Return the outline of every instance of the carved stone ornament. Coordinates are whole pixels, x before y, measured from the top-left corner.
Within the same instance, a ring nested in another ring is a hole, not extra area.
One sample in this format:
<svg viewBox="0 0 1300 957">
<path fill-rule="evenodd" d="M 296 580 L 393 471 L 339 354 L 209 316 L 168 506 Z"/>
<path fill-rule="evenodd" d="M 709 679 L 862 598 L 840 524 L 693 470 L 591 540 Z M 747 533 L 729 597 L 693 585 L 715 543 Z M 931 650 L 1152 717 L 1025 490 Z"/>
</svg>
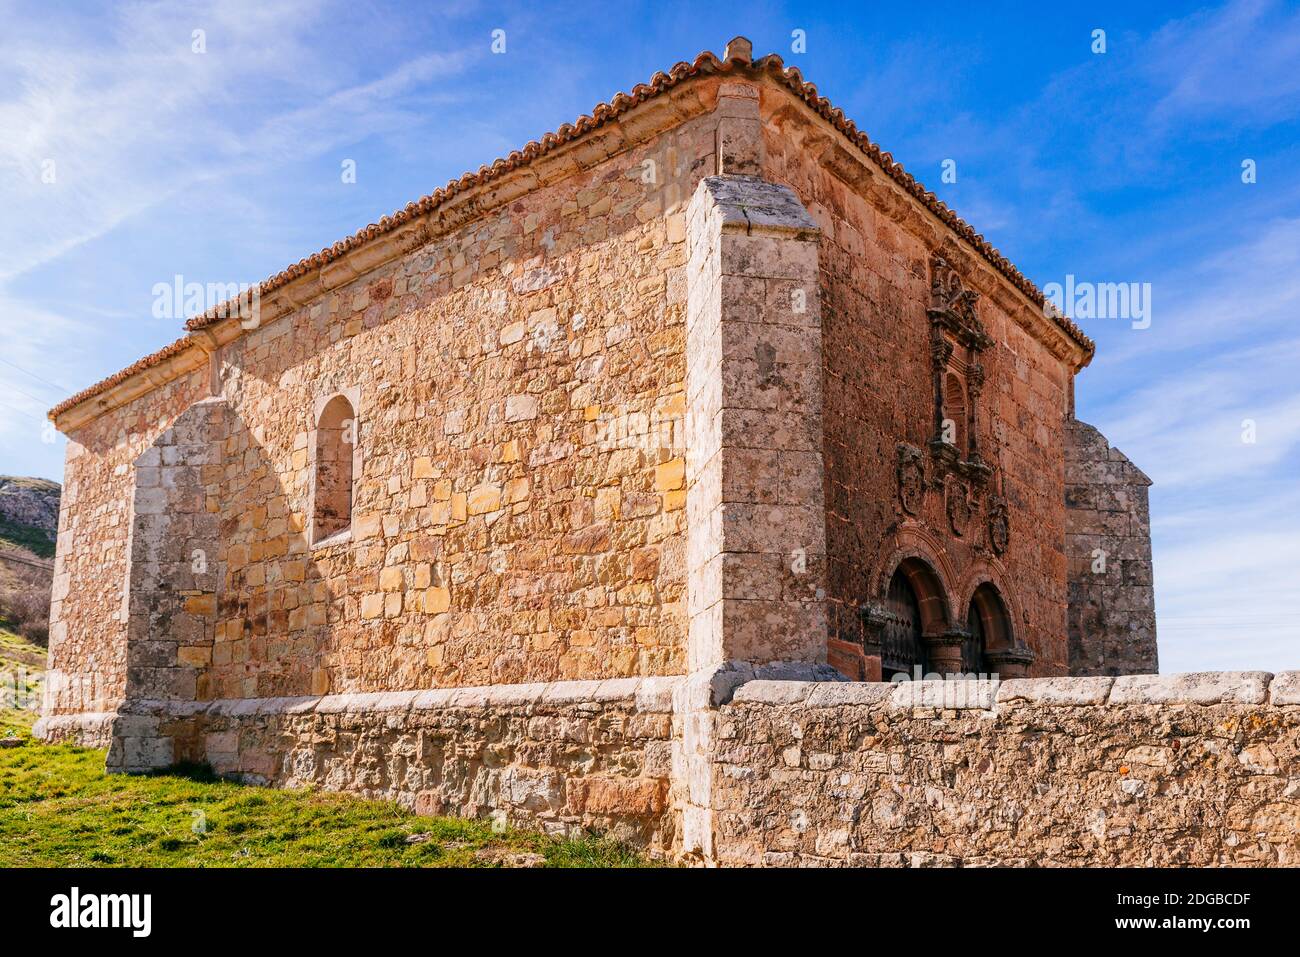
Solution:
<svg viewBox="0 0 1300 957">
<path fill-rule="evenodd" d="M 953 533 L 959 536 L 963 535 L 969 523 L 971 513 L 971 509 L 967 487 L 959 481 L 949 481 L 946 488 L 946 511 Z"/>
<path fill-rule="evenodd" d="M 937 327 L 945 329 L 965 345 L 977 351 L 984 349 L 992 344 L 979 319 L 975 304 L 980 299 L 980 294 L 966 287 L 959 273 L 941 256 L 933 255 L 931 261 L 931 306 L 928 311 L 932 323 Z"/>
<path fill-rule="evenodd" d="M 924 492 L 924 455 L 922 450 L 900 442 L 897 447 L 898 457 L 897 472 L 899 500 L 904 511 L 915 516 L 921 508 Z"/>
<path fill-rule="evenodd" d="M 988 524 L 990 546 L 996 554 L 1001 555 L 1006 551 L 1009 543 L 1009 510 L 1004 502 L 999 498 L 994 498 L 990 504 Z"/>
</svg>

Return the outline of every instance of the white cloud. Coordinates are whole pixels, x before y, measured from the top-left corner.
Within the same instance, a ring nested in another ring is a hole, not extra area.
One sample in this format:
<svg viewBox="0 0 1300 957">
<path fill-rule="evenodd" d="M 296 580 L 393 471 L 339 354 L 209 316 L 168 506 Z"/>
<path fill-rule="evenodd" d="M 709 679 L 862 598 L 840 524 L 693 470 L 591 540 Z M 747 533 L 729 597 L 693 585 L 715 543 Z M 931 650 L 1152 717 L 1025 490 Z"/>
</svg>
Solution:
<svg viewBox="0 0 1300 957">
<path fill-rule="evenodd" d="M 108 373 L 97 346 L 129 317 L 108 302 L 66 302 L 60 310 L 59 264 L 78 248 L 106 238 L 148 211 L 173 205 L 211 229 L 237 236 L 260 211 L 228 185 L 217 207 L 195 211 L 189 200 L 220 182 L 254 182 L 272 170 L 369 137 L 402 129 L 414 119 L 403 100 L 437 80 L 463 70 L 474 58 L 464 51 L 434 52 L 392 61 L 377 76 L 366 57 L 335 49 L 323 57 L 314 32 L 347 9 L 306 0 L 243 0 L 183 7 L 154 3 L 124 5 L 94 18 L 43 6 L 6 4 L 0 76 L 0 232 L 0 332 L 9 364 L 0 364 L 0 434 L 8 458 L 23 460 L 22 445 L 48 408 L 66 395 L 20 370 L 78 389 Z M 145 333 L 139 353 L 179 335 L 178 325 Z M 192 51 L 192 32 L 205 30 L 206 54 Z M 111 264 L 115 250 L 106 244 L 96 262 Z"/>
<path fill-rule="evenodd" d="M 1225 489 L 1221 496 L 1165 515 L 1153 510 L 1158 634 L 1162 671 L 1225 669 L 1300 669 L 1300 616 L 1295 612 L 1300 593 L 1300 495 L 1295 488 L 1276 484 L 1266 496 L 1255 496 L 1249 488 Z"/>
<path fill-rule="evenodd" d="M 1271 0 L 1237 0 L 1218 9 L 1201 11 L 1165 25 L 1152 37 L 1135 66 L 1155 86 L 1166 91 L 1151 111 L 1154 119 L 1165 125 L 1191 117 L 1212 119 L 1233 126 L 1249 126 L 1291 116 L 1300 108 L 1300 71 L 1295 70 L 1300 58 L 1300 12 Z"/>
<path fill-rule="evenodd" d="M 1300 446 L 1300 391 L 1293 382 L 1294 370 L 1300 362 L 1300 338 L 1217 355 L 1199 365 L 1170 367 L 1108 403 L 1104 423 L 1112 442 L 1131 452 L 1141 450 L 1134 460 L 1163 488 L 1210 485 L 1245 475 L 1265 475 Z"/>
</svg>

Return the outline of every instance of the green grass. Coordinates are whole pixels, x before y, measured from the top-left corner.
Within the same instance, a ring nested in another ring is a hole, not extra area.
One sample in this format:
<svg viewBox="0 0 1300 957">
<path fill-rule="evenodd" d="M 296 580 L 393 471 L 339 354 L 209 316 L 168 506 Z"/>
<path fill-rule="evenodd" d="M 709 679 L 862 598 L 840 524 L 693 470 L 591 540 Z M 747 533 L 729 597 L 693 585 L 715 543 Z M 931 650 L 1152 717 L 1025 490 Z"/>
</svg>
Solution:
<svg viewBox="0 0 1300 957">
<path fill-rule="evenodd" d="M 46 658 L 46 649 L 6 629 L 0 621 L 0 737 L 4 737 L 10 730 L 23 731 L 31 727 L 37 715 L 33 710 L 14 708 L 20 674 L 24 683 L 24 699 L 38 706 L 40 699 L 39 692 L 40 676 L 44 673 Z"/>
<path fill-rule="evenodd" d="M 45 866 L 189 867 L 206 866 L 418 866 L 453 867 L 510 866 L 512 855 L 539 855 L 546 867 L 637 867 L 648 863 L 624 845 L 596 837 L 562 840 L 512 828 L 497 834 L 489 821 L 417 817 L 395 804 L 320 791 L 255 788 L 219 780 L 206 768 L 190 767 L 150 776 L 104 774 L 104 751 L 43 744 L 29 737 L 36 712 L 10 708 L 14 673 L 25 670 L 30 688 L 45 666 L 45 649 L 0 626 L 0 738 L 16 735 L 24 739 L 23 747 L 0 748 L 0 867 Z M 407 844 L 407 836 L 428 835 L 426 842 Z"/>
<path fill-rule="evenodd" d="M 42 558 L 51 559 L 55 556 L 56 542 L 44 530 L 31 526 L 16 523 L 0 516 L 0 541 L 25 549 Z"/>
<path fill-rule="evenodd" d="M 490 822 L 452 818 L 417 817 L 393 803 L 318 791 L 253 788 L 215 779 L 204 767 L 146 776 L 104 774 L 104 751 L 42 744 L 28 739 L 22 747 L 0 749 L 0 867 L 71 866 L 166 867 L 231 866 L 414 866 L 455 867 L 510 865 L 509 854 L 541 855 L 543 867 L 645 867 L 646 862 L 627 847 L 600 838 L 562 840 L 511 829 L 496 834 Z M 407 836 L 429 834 L 424 843 L 407 844 Z"/>
</svg>

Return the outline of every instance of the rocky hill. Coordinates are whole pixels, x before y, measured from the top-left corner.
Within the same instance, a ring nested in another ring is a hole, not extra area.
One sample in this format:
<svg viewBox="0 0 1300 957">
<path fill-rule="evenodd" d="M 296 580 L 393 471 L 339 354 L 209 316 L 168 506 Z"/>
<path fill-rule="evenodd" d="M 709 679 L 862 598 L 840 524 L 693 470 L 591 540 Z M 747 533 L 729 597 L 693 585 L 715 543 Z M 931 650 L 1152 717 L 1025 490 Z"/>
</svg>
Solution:
<svg viewBox="0 0 1300 957">
<path fill-rule="evenodd" d="M 11 632 L 13 638 L 42 644 L 47 640 L 52 574 L 61 486 L 47 479 L 0 476 L 0 633 Z"/>
<path fill-rule="evenodd" d="M 20 548 L 46 559 L 53 557 L 57 528 L 61 485 L 48 479 L 0 476 L 0 548 Z"/>
</svg>

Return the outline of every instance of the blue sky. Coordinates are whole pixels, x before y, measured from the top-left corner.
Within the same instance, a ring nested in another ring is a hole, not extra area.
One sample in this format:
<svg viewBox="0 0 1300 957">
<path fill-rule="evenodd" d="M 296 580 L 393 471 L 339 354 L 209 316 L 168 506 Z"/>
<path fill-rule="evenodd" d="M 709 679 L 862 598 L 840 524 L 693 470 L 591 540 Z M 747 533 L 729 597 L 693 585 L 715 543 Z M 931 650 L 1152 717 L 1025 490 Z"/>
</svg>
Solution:
<svg viewBox="0 0 1300 957">
<path fill-rule="evenodd" d="M 1151 476 L 1162 670 L 1300 667 L 1300 39 L 1300 7 L 1258 0 L 1212 5 L 1089 3 L 1072 12 L 1051 4 L 570 3 L 513 5 L 255 0 L 192 4 L 0 2 L 0 473 L 61 477 L 63 441 L 41 433 L 48 406 L 179 336 L 180 319 L 153 318 L 154 286 L 178 274 L 199 282 L 255 282 L 460 175 L 587 111 L 594 103 L 744 32 L 759 53 L 777 51 L 1037 282 L 1151 283 L 1150 328 L 1122 319 L 1080 320 L 1098 343 L 1098 358 L 1078 379 L 1078 414 L 1101 429 Z M 1254 160 L 1256 183 L 1242 182 L 1242 161 Z M 341 181 L 344 161 L 356 162 L 356 183 Z M 505 30 L 505 53 L 490 50 L 496 29 Z M 805 31 L 806 52 L 792 52 L 794 30 Z M 1105 30 L 1106 52 L 1093 53 L 1095 29 Z M 943 182 L 944 160 L 955 161 L 956 182 Z M 202 30 L 207 52 L 194 53 L 194 30 Z"/>
</svg>

